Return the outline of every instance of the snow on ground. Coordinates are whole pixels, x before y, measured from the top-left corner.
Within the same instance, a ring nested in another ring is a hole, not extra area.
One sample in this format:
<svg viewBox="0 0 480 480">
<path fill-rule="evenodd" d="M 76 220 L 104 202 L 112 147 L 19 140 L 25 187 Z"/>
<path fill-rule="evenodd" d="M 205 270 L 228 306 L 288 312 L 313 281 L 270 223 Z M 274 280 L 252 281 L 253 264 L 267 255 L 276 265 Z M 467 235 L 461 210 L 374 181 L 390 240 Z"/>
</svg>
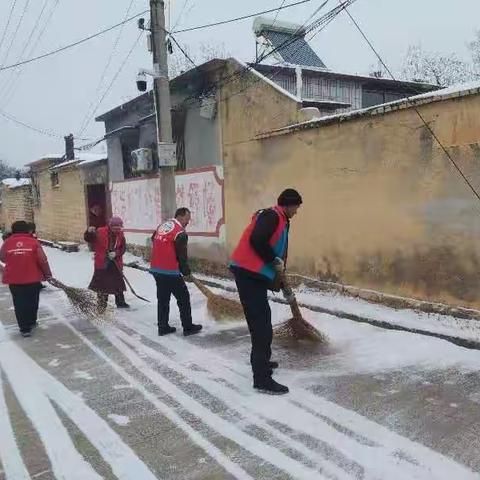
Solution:
<svg viewBox="0 0 480 480">
<path fill-rule="evenodd" d="M 118 479 L 159 478 L 122 436 L 136 427 L 138 402 L 126 402 L 114 407 L 109 405 L 110 392 L 104 392 L 106 404 L 100 404 L 102 396 L 91 396 L 91 388 L 102 388 L 107 381 L 111 382 L 110 391 L 129 396 L 134 393 L 150 404 L 149 409 L 174 424 L 174 442 L 182 436 L 198 450 L 203 463 L 224 473 L 211 478 L 251 479 L 256 478 L 370 480 L 427 480 L 474 479 L 479 477 L 463 465 L 358 413 L 316 393 L 316 388 L 331 377 L 365 375 L 368 379 L 398 371 L 412 376 L 417 372 L 448 370 L 475 372 L 480 369 L 480 356 L 477 351 L 464 349 L 435 338 L 373 327 L 330 315 L 304 311 L 305 318 L 329 336 L 329 346 L 317 349 L 306 346 L 297 348 L 274 343 L 274 356 L 282 365 L 274 377 L 290 386 L 292 392 L 286 397 L 263 397 L 252 389 L 250 368 L 248 364 L 249 339 L 245 321 L 227 322 L 220 326 L 209 317 L 204 297 L 194 286 L 190 286 L 194 321 L 204 324 L 204 332 L 187 340 L 179 334 L 161 338 L 156 335 L 155 283 L 148 273 L 126 268 L 125 272 L 138 293 L 152 300 L 149 305 L 127 294 L 132 311 L 117 311 L 114 324 L 93 328 L 72 315 L 62 293 L 50 287 L 42 293 L 41 304 L 56 318 L 46 338 L 60 332 L 63 336 L 51 341 L 44 364 L 52 368 L 48 373 L 25 352 L 14 328 L 0 324 L 0 380 L 7 379 L 21 406 L 37 431 L 57 477 L 69 480 L 100 477 L 78 452 L 52 403 L 69 418 L 93 445 Z M 353 313 L 408 322 L 423 321 L 422 314 L 406 311 L 399 312 L 348 298 L 302 290 L 299 299 L 309 303 L 321 302 L 333 309 L 350 309 Z M 54 275 L 68 285 L 86 288 L 94 271 L 91 252 L 68 253 L 46 248 Z M 3 394 L 0 389 L 0 429 L 0 456 L 7 480 L 29 478 L 18 450 L 9 417 L 1 414 Z M 276 325 L 290 317 L 288 306 L 272 303 L 273 320 Z M 53 376 L 63 372 L 75 388 L 69 389 Z M 178 311 L 172 298 L 171 323 L 179 327 Z M 453 398 L 446 404 L 453 410 L 460 411 L 460 402 Z M 92 365 L 104 369 L 103 380 L 91 369 Z M 191 471 L 189 476 L 171 475 L 163 478 L 196 478 Z M 139 448 L 148 444 L 148 439 L 134 444 Z M 72 357 L 79 359 L 79 364 L 68 365 Z M 431 393 L 432 407 L 438 403 Z M 171 424 L 163 433 L 172 431 Z M 390 396 L 399 390 L 391 389 Z"/>
<path fill-rule="evenodd" d="M 325 314 L 317 313 L 303 309 L 304 317 L 327 335 L 330 339 L 328 363 L 322 362 L 321 371 L 323 375 L 338 373 L 339 369 L 345 372 L 378 372 L 384 370 L 400 369 L 412 365 L 420 365 L 424 368 L 455 367 L 467 370 L 475 370 L 480 368 L 480 357 L 477 352 L 459 348 L 445 341 L 429 337 L 403 332 L 386 330 Z M 480 338 L 475 329 L 479 325 L 478 321 L 461 320 L 441 315 L 433 315 L 406 310 L 398 310 L 333 293 L 316 292 L 303 289 L 298 295 L 298 299 L 302 302 L 406 326 L 459 336 L 471 335 L 467 338 Z M 54 275 L 67 284 L 79 287 L 87 286 L 93 273 L 92 253 L 85 250 L 78 253 L 67 253 L 54 249 L 46 248 L 47 254 L 52 265 Z M 142 320 L 149 322 L 152 326 L 156 324 L 156 289 L 154 279 L 147 273 L 126 267 L 125 273 L 139 294 L 151 300 L 151 305 L 126 295 L 133 308 L 142 310 Z M 244 320 L 219 324 L 209 318 L 203 297 L 195 287 L 190 287 L 194 320 L 204 324 L 205 333 L 231 329 L 235 327 L 245 327 Z M 288 306 L 271 303 L 273 323 L 278 324 L 286 320 L 291 316 Z M 176 312 L 176 305 L 172 297 L 171 311 Z M 232 286 L 234 282 L 223 280 L 219 282 Z M 126 261 L 139 260 L 130 254 Z M 216 293 L 225 294 L 225 292 L 216 289 Z"/>
<path fill-rule="evenodd" d="M 118 425 L 121 426 L 127 426 L 130 422 L 130 418 L 125 416 L 113 414 L 109 414 L 108 417 L 109 418 Z"/>
<path fill-rule="evenodd" d="M 434 333 L 457 337 L 462 339 L 480 341 L 480 321 L 476 320 L 456 318 L 446 315 L 425 313 L 408 309 L 396 309 L 386 306 L 369 302 L 365 300 L 345 295 L 335 292 L 318 291 L 302 286 L 296 292 L 297 299 L 300 303 L 325 308 L 335 312 L 355 315 L 368 319 L 380 321 L 412 329 L 419 329 Z M 215 278 L 215 282 L 230 287 L 236 287 L 233 281 Z M 281 294 L 272 294 L 271 297 L 281 298 Z M 200 274 L 199 278 L 208 279 Z"/>
</svg>

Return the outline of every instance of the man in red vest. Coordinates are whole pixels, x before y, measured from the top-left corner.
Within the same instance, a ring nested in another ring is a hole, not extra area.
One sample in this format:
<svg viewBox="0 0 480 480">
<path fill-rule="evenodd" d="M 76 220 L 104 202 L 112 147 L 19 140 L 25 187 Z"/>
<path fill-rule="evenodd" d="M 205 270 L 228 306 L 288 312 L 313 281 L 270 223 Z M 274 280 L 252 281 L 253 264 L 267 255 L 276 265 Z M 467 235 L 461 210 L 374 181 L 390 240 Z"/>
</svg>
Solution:
<svg viewBox="0 0 480 480">
<path fill-rule="evenodd" d="M 271 312 L 268 300 L 268 290 L 278 291 L 282 288 L 281 279 L 284 272 L 288 249 L 288 240 L 290 220 L 296 213 L 302 202 L 302 198 L 298 192 L 292 189 L 287 189 L 280 195 L 276 206 L 256 212 L 253 216 L 251 222 L 244 232 L 237 247 L 232 254 L 230 268 L 234 276 L 252 340 L 251 360 L 254 382 L 254 388 L 260 391 L 273 394 L 283 394 L 288 393 L 289 389 L 272 379 L 272 370 L 278 367 L 278 363 L 271 361 L 271 346 L 273 335 L 271 320 Z M 284 294 L 287 301 L 291 301 L 291 293 L 284 290 Z"/>
<path fill-rule="evenodd" d="M 177 299 L 184 336 L 189 336 L 200 332 L 203 326 L 192 324 L 192 318 L 190 296 L 185 280 L 190 281 L 191 272 L 188 262 L 188 238 L 185 229 L 191 219 L 191 212 L 186 208 L 179 208 L 175 214 L 175 218 L 160 225 L 152 237 L 153 242 L 152 246 L 151 263 L 150 271 L 154 277 L 157 285 L 158 313 L 158 334 L 162 336 L 176 332 L 176 328 L 169 326 L 170 299 L 172 294 Z"/>
<path fill-rule="evenodd" d="M 29 224 L 24 221 L 17 221 L 12 226 L 12 233 L 3 244 L 0 250 L 0 261 L 5 264 L 3 275 L 3 283 L 9 285 L 13 300 L 16 317 L 21 334 L 25 337 L 30 337 L 32 329 L 37 326 L 37 319 L 41 281 L 50 279 L 52 275 L 47 258 L 39 242 L 29 231 Z"/>
</svg>

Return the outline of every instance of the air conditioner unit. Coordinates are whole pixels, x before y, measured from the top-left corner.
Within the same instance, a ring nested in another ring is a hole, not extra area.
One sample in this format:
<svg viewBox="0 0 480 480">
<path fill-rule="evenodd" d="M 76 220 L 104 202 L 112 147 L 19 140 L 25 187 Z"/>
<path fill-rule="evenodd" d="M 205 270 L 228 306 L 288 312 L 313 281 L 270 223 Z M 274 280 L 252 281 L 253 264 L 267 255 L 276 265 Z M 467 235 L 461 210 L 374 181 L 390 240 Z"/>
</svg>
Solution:
<svg viewBox="0 0 480 480">
<path fill-rule="evenodd" d="M 153 153 L 151 149 L 145 148 L 141 148 L 136 150 L 133 150 L 131 154 L 132 158 L 132 171 L 136 173 L 145 172 L 149 172 L 153 171 L 154 167 L 153 158 Z"/>
</svg>

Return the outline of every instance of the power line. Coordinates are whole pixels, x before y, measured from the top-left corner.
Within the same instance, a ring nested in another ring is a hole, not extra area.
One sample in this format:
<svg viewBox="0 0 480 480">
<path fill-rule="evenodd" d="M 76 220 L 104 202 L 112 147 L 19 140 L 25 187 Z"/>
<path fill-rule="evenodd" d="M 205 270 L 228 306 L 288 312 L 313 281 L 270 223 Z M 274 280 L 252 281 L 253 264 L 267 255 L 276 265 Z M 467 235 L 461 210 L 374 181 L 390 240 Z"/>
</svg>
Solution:
<svg viewBox="0 0 480 480">
<path fill-rule="evenodd" d="M 3 45 L 4 40 L 5 40 L 8 29 L 10 25 L 13 14 L 14 11 L 18 0 L 14 0 L 12 3 L 9 14 L 0 42 L 0 52 Z"/>
<path fill-rule="evenodd" d="M 145 10 L 131 17 L 124 21 L 75 42 L 38 56 L 13 64 L 1 67 L 0 72 L 37 61 L 67 50 L 84 43 L 88 41 L 111 31 L 149 12 L 149 10 Z M 199 26 L 177 31 L 171 33 L 180 33 L 213 27 L 214 26 L 231 23 L 254 17 L 262 14 L 274 12 L 278 10 L 278 6 L 277 8 L 254 13 L 240 17 L 209 24 Z M 313 0 L 303 0 L 284 6 L 282 9 L 290 8 L 299 5 L 311 2 Z"/>
<path fill-rule="evenodd" d="M 53 17 L 60 0 L 55 0 L 50 11 L 41 30 L 38 34 L 29 51 L 27 56 L 32 56 L 40 44 L 43 37 L 48 28 Z M 4 104 L 3 104 L 2 108 L 5 108 L 13 98 L 15 93 L 18 92 L 18 88 L 16 88 L 16 82 L 25 70 L 22 68 L 17 69 L 16 77 L 12 80 L 8 90 L 7 91 L 4 96 L 8 101 Z"/>
<path fill-rule="evenodd" d="M 409 96 L 405 99 L 413 108 L 425 127 L 429 132 L 438 144 L 461 177 L 479 201 L 480 201 L 480 194 L 475 189 L 448 151 L 434 131 L 430 126 Z M 353 16 L 345 6 L 345 11 L 370 48 L 374 53 L 387 72 L 394 81 L 397 81 L 395 77 L 378 52 L 372 43 Z M 343 0 L 338 0 L 341 5 Z"/>
<path fill-rule="evenodd" d="M 35 25 L 27 39 L 24 43 L 22 50 L 19 57 L 19 61 L 24 60 L 26 52 L 31 41 L 36 31 L 39 26 L 44 13 L 49 2 L 49 0 L 45 0 L 42 8 L 35 22 Z M 15 74 L 16 73 L 12 72 L 8 80 L 4 84 L 3 90 L 7 93 L 10 87 L 10 84 Z M 17 79 L 19 75 L 17 72 Z"/>
<path fill-rule="evenodd" d="M 190 62 L 195 67 L 193 68 L 197 68 L 197 64 L 195 62 L 186 51 L 180 44 L 172 34 L 169 34 L 169 36 L 177 46 L 181 52 Z"/>
<path fill-rule="evenodd" d="M 100 36 L 122 26 L 123 25 L 130 22 L 135 19 L 148 12 L 150 10 L 145 10 L 121 22 L 106 29 L 100 31 L 73 43 L 64 46 L 57 49 L 33 58 L 20 62 L 0 68 L 0 71 L 2 71 L 14 68 L 23 65 L 51 56 L 69 49 L 84 43 L 90 40 Z"/>
<path fill-rule="evenodd" d="M 279 7 L 250 14 L 238 17 L 217 22 L 184 29 L 171 32 L 176 34 L 188 32 L 203 29 L 235 22 L 255 17 L 261 15 L 278 11 L 290 8 L 299 5 L 311 2 L 313 0 L 302 0 L 284 6 L 280 8 Z"/>
<path fill-rule="evenodd" d="M 282 1 L 279 8 L 278 9 L 272 25 L 272 27 L 275 26 L 277 20 L 280 13 L 280 12 L 284 6 L 286 2 L 286 0 L 282 0 Z"/>
<path fill-rule="evenodd" d="M 101 91 L 105 79 L 109 70 L 111 64 L 116 52 L 124 29 L 124 25 L 122 25 L 119 30 L 118 34 L 115 40 L 113 45 L 112 50 L 106 63 L 95 92 L 94 97 L 90 103 L 86 113 L 80 125 L 80 131 L 82 131 L 85 125 L 89 120 L 90 116 L 90 112 L 95 103 L 95 99 Z M 135 0 L 131 0 L 125 14 L 124 21 L 128 18 L 132 7 Z"/>
<path fill-rule="evenodd" d="M 279 45 L 253 64 L 245 67 L 241 69 L 224 79 L 212 85 L 207 94 L 216 90 L 217 88 L 225 86 L 240 79 L 253 69 L 263 60 L 267 58 L 283 48 L 298 41 L 298 37 L 294 36 L 286 40 Z M 306 34 L 320 28 L 322 31 L 332 21 L 334 20 L 345 7 L 344 5 L 340 6 L 334 8 L 324 15 L 307 26 L 305 24 L 327 4 L 329 0 L 326 0 L 315 10 L 314 14 L 310 16 L 308 20 L 297 29 L 297 32 L 302 31 Z M 256 84 L 261 81 L 261 76 L 253 80 L 243 88 L 236 92 L 220 100 L 223 102 L 243 93 Z M 198 100 L 198 95 L 193 95 L 184 99 L 184 104 L 191 100 L 196 103 Z M 281 71 L 268 78 L 272 81 Z M 347 0 L 348 4 L 353 4 L 356 0 Z M 300 51 L 301 46 L 296 50 Z"/>
<path fill-rule="evenodd" d="M 173 27 L 169 28 L 172 32 L 178 26 L 188 3 L 189 3 L 189 0 L 185 0 L 177 18 L 177 19 Z"/>
<path fill-rule="evenodd" d="M 53 138 L 58 138 L 63 139 L 63 135 L 58 134 L 51 131 L 45 130 L 38 128 L 26 123 L 26 122 L 22 121 L 6 112 L 0 110 L 0 116 L 10 121 L 27 129 L 46 136 Z M 85 138 L 77 138 L 78 140 L 87 141 L 89 140 Z"/>
<path fill-rule="evenodd" d="M 98 110 L 101 104 L 108 94 L 113 86 L 115 82 L 123 70 L 129 59 L 132 54 L 137 46 L 144 32 L 143 29 L 139 34 L 131 48 L 127 54 L 124 60 L 115 74 L 107 88 L 94 109 L 91 114 L 89 120 L 93 118 Z M 80 132 L 80 135 L 82 135 L 88 126 L 88 120 Z"/>
<path fill-rule="evenodd" d="M 7 62 L 9 54 L 11 50 L 17 36 L 19 30 L 24 18 L 30 4 L 31 0 L 26 0 L 26 2 L 23 10 L 14 32 L 11 39 L 10 44 L 6 51 L 6 55 L 1 63 L 2 67 Z"/>
</svg>

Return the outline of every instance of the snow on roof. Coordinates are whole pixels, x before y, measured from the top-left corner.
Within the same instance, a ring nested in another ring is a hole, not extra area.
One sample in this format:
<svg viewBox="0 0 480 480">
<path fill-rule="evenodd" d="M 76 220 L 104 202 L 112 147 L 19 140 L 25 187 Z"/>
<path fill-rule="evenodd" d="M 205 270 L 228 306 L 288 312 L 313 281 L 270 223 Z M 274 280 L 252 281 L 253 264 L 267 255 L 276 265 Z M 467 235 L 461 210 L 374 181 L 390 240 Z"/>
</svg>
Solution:
<svg viewBox="0 0 480 480">
<path fill-rule="evenodd" d="M 11 189 L 27 186 L 31 184 L 31 180 L 28 178 L 22 178 L 18 180 L 15 178 L 8 178 L 2 180 L 2 184 Z"/>
<path fill-rule="evenodd" d="M 346 121 L 364 116 L 368 114 L 372 116 L 384 114 L 388 112 L 402 108 L 407 108 L 413 105 L 418 105 L 460 97 L 471 95 L 480 94 L 480 81 L 476 81 L 458 84 L 442 89 L 429 92 L 366 108 L 330 115 L 318 117 L 313 119 L 259 134 L 257 138 L 267 137 L 273 134 L 283 134 L 295 130 L 306 128 L 313 128 L 320 125 Z"/>
<path fill-rule="evenodd" d="M 103 154 L 89 153 L 80 152 L 75 154 L 75 159 L 65 161 L 59 164 L 54 165 L 51 169 L 56 169 L 63 168 L 69 166 L 78 166 L 78 167 L 97 162 L 107 159 L 107 154 Z"/>
</svg>

